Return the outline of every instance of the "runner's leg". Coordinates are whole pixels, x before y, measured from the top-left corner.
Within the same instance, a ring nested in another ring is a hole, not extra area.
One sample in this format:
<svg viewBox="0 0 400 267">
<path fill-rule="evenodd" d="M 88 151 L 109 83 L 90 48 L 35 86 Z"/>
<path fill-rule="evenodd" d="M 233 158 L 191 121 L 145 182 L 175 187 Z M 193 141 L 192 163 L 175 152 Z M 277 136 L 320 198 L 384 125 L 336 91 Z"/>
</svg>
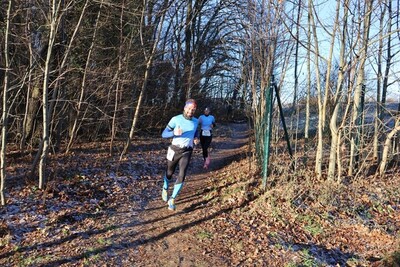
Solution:
<svg viewBox="0 0 400 267">
<path fill-rule="evenodd" d="M 175 199 L 179 193 L 182 188 L 184 182 L 191 157 L 192 153 L 192 150 L 188 150 L 190 151 L 185 151 L 182 155 L 179 160 L 179 174 L 177 179 L 175 183 L 173 192 L 171 196 L 171 198 Z"/>
<path fill-rule="evenodd" d="M 163 176 L 163 186 L 161 195 L 163 201 L 168 201 L 168 193 L 169 183 L 171 180 L 174 173 L 179 162 L 180 157 L 181 159 L 182 154 L 178 152 L 175 152 L 172 162 L 171 160 L 167 160 L 167 168 L 164 175 Z"/>
</svg>

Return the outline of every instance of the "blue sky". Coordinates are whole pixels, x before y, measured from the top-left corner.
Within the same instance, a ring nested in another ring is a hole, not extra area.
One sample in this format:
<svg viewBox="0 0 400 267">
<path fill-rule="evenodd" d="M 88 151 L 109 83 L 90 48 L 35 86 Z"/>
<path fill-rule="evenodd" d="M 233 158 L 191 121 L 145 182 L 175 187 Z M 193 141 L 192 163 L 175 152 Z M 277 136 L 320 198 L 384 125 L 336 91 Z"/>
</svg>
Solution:
<svg viewBox="0 0 400 267">
<path fill-rule="evenodd" d="M 315 20 L 318 25 L 318 37 L 320 54 L 326 58 L 329 56 L 329 52 L 331 37 L 326 31 L 321 28 L 320 22 L 329 30 L 331 29 L 334 22 L 335 11 L 336 7 L 336 1 L 314 1 L 315 9 L 320 20 L 319 22 L 315 17 Z M 380 14 L 380 8 L 377 1 L 376 2 L 371 27 L 370 36 L 372 44 L 369 48 L 369 59 L 367 62 L 366 74 L 367 86 L 367 98 L 376 98 L 376 58 L 374 56 L 377 52 L 379 23 L 377 15 Z M 400 55 L 396 55 L 392 61 L 391 73 L 389 75 L 389 81 L 393 83 L 389 88 L 387 100 L 399 102 L 400 100 L 400 74 Z M 287 88 L 288 92 L 282 96 L 284 102 L 291 102 L 292 98 L 291 93 L 293 89 L 289 89 L 294 85 L 289 81 L 293 76 L 293 70 L 287 74 L 286 80 L 288 81 Z M 400 49 L 398 33 L 395 33 L 392 38 L 393 52 L 394 53 Z M 300 76 L 299 83 L 306 82 L 306 66 L 302 64 L 299 68 Z M 334 58 L 337 58 L 338 52 L 338 41 L 336 38 L 335 47 Z M 393 5 L 393 10 L 396 10 L 397 1 L 392 1 Z M 392 27 L 392 31 L 396 31 L 396 26 Z M 300 84 L 300 87 L 305 87 L 305 84 Z M 305 21 L 303 25 L 305 28 L 307 22 Z M 304 49 L 300 53 L 305 53 Z M 311 75 L 315 75 L 314 70 Z"/>
</svg>

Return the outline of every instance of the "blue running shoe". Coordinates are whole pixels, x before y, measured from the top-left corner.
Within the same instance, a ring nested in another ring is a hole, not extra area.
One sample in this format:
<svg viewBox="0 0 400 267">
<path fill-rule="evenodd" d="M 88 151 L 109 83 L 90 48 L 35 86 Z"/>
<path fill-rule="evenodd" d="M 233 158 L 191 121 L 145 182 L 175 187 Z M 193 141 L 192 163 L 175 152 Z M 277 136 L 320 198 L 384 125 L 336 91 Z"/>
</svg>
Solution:
<svg viewBox="0 0 400 267">
<path fill-rule="evenodd" d="M 168 192 L 164 187 L 162 190 L 162 200 L 166 202 L 168 201 Z"/>
<path fill-rule="evenodd" d="M 176 207 L 174 203 L 174 199 L 172 198 L 171 197 L 168 201 L 168 209 L 172 211 L 175 211 L 176 209 Z"/>
</svg>

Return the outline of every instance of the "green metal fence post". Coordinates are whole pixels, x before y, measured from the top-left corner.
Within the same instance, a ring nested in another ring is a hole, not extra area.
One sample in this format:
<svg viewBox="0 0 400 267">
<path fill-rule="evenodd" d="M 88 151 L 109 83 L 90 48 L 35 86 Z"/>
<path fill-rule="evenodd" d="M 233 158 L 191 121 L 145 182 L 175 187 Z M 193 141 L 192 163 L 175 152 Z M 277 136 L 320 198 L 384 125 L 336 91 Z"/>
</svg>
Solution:
<svg viewBox="0 0 400 267">
<path fill-rule="evenodd" d="M 267 189 L 266 188 L 267 179 L 268 175 L 268 169 L 269 157 L 270 145 L 272 121 L 272 117 L 273 103 L 272 104 L 273 96 L 273 88 L 274 78 L 272 74 L 271 81 L 268 91 L 267 89 L 266 92 L 266 111 L 264 116 L 266 121 L 264 129 L 265 129 L 264 134 L 264 154 L 263 159 L 264 157 L 263 168 L 263 177 L 262 182 L 263 190 Z"/>
</svg>

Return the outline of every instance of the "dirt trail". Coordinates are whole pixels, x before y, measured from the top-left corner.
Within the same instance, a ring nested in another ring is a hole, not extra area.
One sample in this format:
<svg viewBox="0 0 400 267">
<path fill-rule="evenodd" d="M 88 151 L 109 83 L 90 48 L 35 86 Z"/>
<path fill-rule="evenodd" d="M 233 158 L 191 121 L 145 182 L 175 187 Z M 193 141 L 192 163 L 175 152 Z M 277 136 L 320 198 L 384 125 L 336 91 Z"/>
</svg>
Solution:
<svg viewBox="0 0 400 267">
<path fill-rule="evenodd" d="M 121 236 L 117 237 L 121 246 L 126 246 L 124 249 L 115 250 L 115 254 L 110 256 L 107 266 L 228 266 L 228 259 L 221 258 L 208 254 L 214 248 L 204 248 L 199 237 L 202 233 L 201 223 L 216 218 L 222 211 L 214 210 L 205 197 L 211 182 L 213 175 L 225 166 L 245 153 L 243 146 L 247 143 L 247 124 L 232 124 L 221 126 L 215 133 L 210 155 L 212 159 L 210 168 L 207 172 L 202 169 L 202 161 L 201 148 L 197 147 L 194 152 L 186 181 L 181 193 L 176 201 L 177 208 L 176 212 L 168 211 L 166 203 L 161 200 L 161 178 L 143 190 L 140 195 L 131 196 L 128 203 L 121 203 L 121 209 L 116 215 L 116 220 L 123 225 L 119 231 L 126 241 L 125 245 L 121 240 Z"/>
</svg>

